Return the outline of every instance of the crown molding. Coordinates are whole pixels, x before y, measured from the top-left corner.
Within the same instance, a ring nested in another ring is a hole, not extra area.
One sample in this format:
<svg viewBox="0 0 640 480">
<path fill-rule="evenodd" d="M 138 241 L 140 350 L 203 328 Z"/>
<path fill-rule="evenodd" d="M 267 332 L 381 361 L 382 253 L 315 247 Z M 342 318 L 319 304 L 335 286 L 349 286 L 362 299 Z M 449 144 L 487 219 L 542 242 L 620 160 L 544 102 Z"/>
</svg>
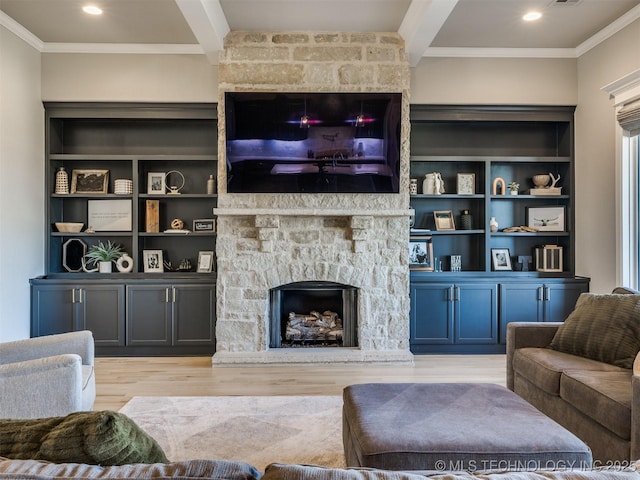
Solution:
<svg viewBox="0 0 640 480">
<path fill-rule="evenodd" d="M 192 55 L 203 55 L 204 52 L 201 46 L 196 44 L 124 44 L 102 43 L 44 43 L 40 51 L 43 53 L 76 53 L 99 54 L 169 54 Z"/>
<path fill-rule="evenodd" d="M 584 54 L 604 41 L 617 33 L 636 20 L 640 18 L 640 4 L 630 10 L 607 26 L 585 41 L 576 47 L 576 56 L 578 57 Z"/>
<path fill-rule="evenodd" d="M 44 44 L 40 39 L 25 28 L 2 11 L 0 11 L 0 26 L 4 27 L 35 49 L 41 52 Z"/>
<path fill-rule="evenodd" d="M 456 47 L 428 47 L 422 57 L 466 57 L 489 58 L 577 58 L 576 50 L 572 48 L 478 48 Z"/>
</svg>

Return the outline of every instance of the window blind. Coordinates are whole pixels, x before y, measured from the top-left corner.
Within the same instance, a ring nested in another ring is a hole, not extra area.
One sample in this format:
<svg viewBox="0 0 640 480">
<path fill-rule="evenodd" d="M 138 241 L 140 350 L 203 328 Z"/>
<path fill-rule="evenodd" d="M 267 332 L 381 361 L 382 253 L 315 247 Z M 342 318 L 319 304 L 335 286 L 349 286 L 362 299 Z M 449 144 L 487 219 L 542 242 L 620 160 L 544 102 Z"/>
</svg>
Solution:
<svg viewBox="0 0 640 480">
<path fill-rule="evenodd" d="M 617 119 L 622 128 L 630 132 L 631 136 L 640 135 L 640 99 L 636 100 L 624 105 L 618 112 Z"/>
</svg>

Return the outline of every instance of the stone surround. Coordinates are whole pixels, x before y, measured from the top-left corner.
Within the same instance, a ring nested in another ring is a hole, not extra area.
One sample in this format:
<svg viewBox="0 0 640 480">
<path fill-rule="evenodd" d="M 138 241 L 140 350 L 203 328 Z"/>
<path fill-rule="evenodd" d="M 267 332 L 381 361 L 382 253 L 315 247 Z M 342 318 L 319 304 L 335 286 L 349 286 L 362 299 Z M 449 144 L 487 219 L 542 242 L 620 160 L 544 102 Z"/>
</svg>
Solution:
<svg viewBox="0 0 640 480">
<path fill-rule="evenodd" d="M 402 107 L 400 194 L 226 194 L 225 122 L 219 120 L 218 167 L 219 189 L 217 215 L 217 311 L 215 364 L 378 362 L 406 363 L 412 361 L 409 345 L 409 274 L 407 257 L 409 202 L 409 69 L 402 38 L 394 33 L 313 33 L 231 32 L 225 40 L 225 48 L 219 60 L 219 89 L 218 118 L 225 119 L 224 93 L 230 91 L 337 92 L 399 92 L 403 94 Z M 269 289 L 288 283 L 313 280 L 335 282 L 358 287 L 358 348 L 336 348 L 269 349 Z"/>
</svg>

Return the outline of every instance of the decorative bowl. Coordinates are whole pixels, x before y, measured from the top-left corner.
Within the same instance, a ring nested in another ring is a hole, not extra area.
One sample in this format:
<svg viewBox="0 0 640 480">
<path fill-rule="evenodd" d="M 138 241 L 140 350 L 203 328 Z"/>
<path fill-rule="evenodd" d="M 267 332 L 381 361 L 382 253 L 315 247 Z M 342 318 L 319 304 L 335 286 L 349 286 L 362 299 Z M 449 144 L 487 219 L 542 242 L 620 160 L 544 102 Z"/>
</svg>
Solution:
<svg viewBox="0 0 640 480">
<path fill-rule="evenodd" d="M 536 188 L 542 188 L 546 187 L 549 183 L 551 179 L 550 175 L 548 174 L 537 174 L 532 177 L 533 182 Z"/>
<path fill-rule="evenodd" d="M 56 227 L 59 232 L 68 233 L 76 233 L 81 231 L 84 226 L 84 223 L 64 222 L 55 222 Z"/>
</svg>

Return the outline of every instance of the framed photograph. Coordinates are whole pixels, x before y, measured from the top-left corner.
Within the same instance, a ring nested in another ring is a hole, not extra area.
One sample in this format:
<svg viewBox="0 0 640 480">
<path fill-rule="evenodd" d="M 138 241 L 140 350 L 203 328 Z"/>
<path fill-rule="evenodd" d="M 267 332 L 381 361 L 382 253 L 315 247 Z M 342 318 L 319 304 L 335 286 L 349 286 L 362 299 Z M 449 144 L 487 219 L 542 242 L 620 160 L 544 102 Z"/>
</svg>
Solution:
<svg viewBox="0 0 640 480">
<path fill-rule="evenodd" d="M 431 236 L 411 236 L 409 242 L 409 264 L 410 270 L 434 271 L 434 264 L 432 238 Z"/>
<path fill-rule="evenodd" d="M 198 256 L 197 273 L 207 273 L 212 272 L 213 267 L 214 253 L 213 251 L 200 251 Z"/>
<path fill-rule="evenodd" d="M 457 194 L 462 195 L 471 195 L 475 194 L 475 173 L 457 173 Z"/>
<path fill-rule="evenodd" d="M 215 232 L 215 219 L 193 219 L 193 232 Z"/>
<path fill-rule="evenodd" d="M 556 231 L 561 232 L 565 231 L 565 206 L 549 206 L 547 207 L 529 207 L 527 210 L 527 226 L 535 229 L 539 231 Z"/>
<path fill-rule="evenodd" d="M 165 172 L 149 172 L 148 175 L 147 190 L 147 194 L 159 195 L 160 194 L 164 195 L 166 192 L 166 176 Z"/>
<path fill-rule="evenodd" d="M 164 272 L 163 259 L 163 254 L 162 250 L 143 250 L 143 255 L 144 273 L 160 273 Z"/>
<path fill-rule="evenodd" d="M 88 216 L 87 225 L 97 232 L 102 231 L 132 231 L 132 202 L 130 199 L 116 200 L 104 200 L 88 200 Z"/>
<path fill-rule="evenodd" d="M 71 194 L 105 194 L 108 192 L 109 174 L 109 169 L 73 169 L 72 171 Z"/>
<path fill-rule="evenodd" d="M 443 230 L 455 230 L 455 227 L 453 213 L 451 210 L 444 210 L 440 211 L 434 211 L 434 217 L 436 230 L 440 231 Z"/>
<path fill-rule="evenodd" d="M 508 248 L 492 248 L 491 251 L 492 269 L 495 271 L 512 271 L 512 266 L 511 261 L 510 252 Z"/>
</svg>

